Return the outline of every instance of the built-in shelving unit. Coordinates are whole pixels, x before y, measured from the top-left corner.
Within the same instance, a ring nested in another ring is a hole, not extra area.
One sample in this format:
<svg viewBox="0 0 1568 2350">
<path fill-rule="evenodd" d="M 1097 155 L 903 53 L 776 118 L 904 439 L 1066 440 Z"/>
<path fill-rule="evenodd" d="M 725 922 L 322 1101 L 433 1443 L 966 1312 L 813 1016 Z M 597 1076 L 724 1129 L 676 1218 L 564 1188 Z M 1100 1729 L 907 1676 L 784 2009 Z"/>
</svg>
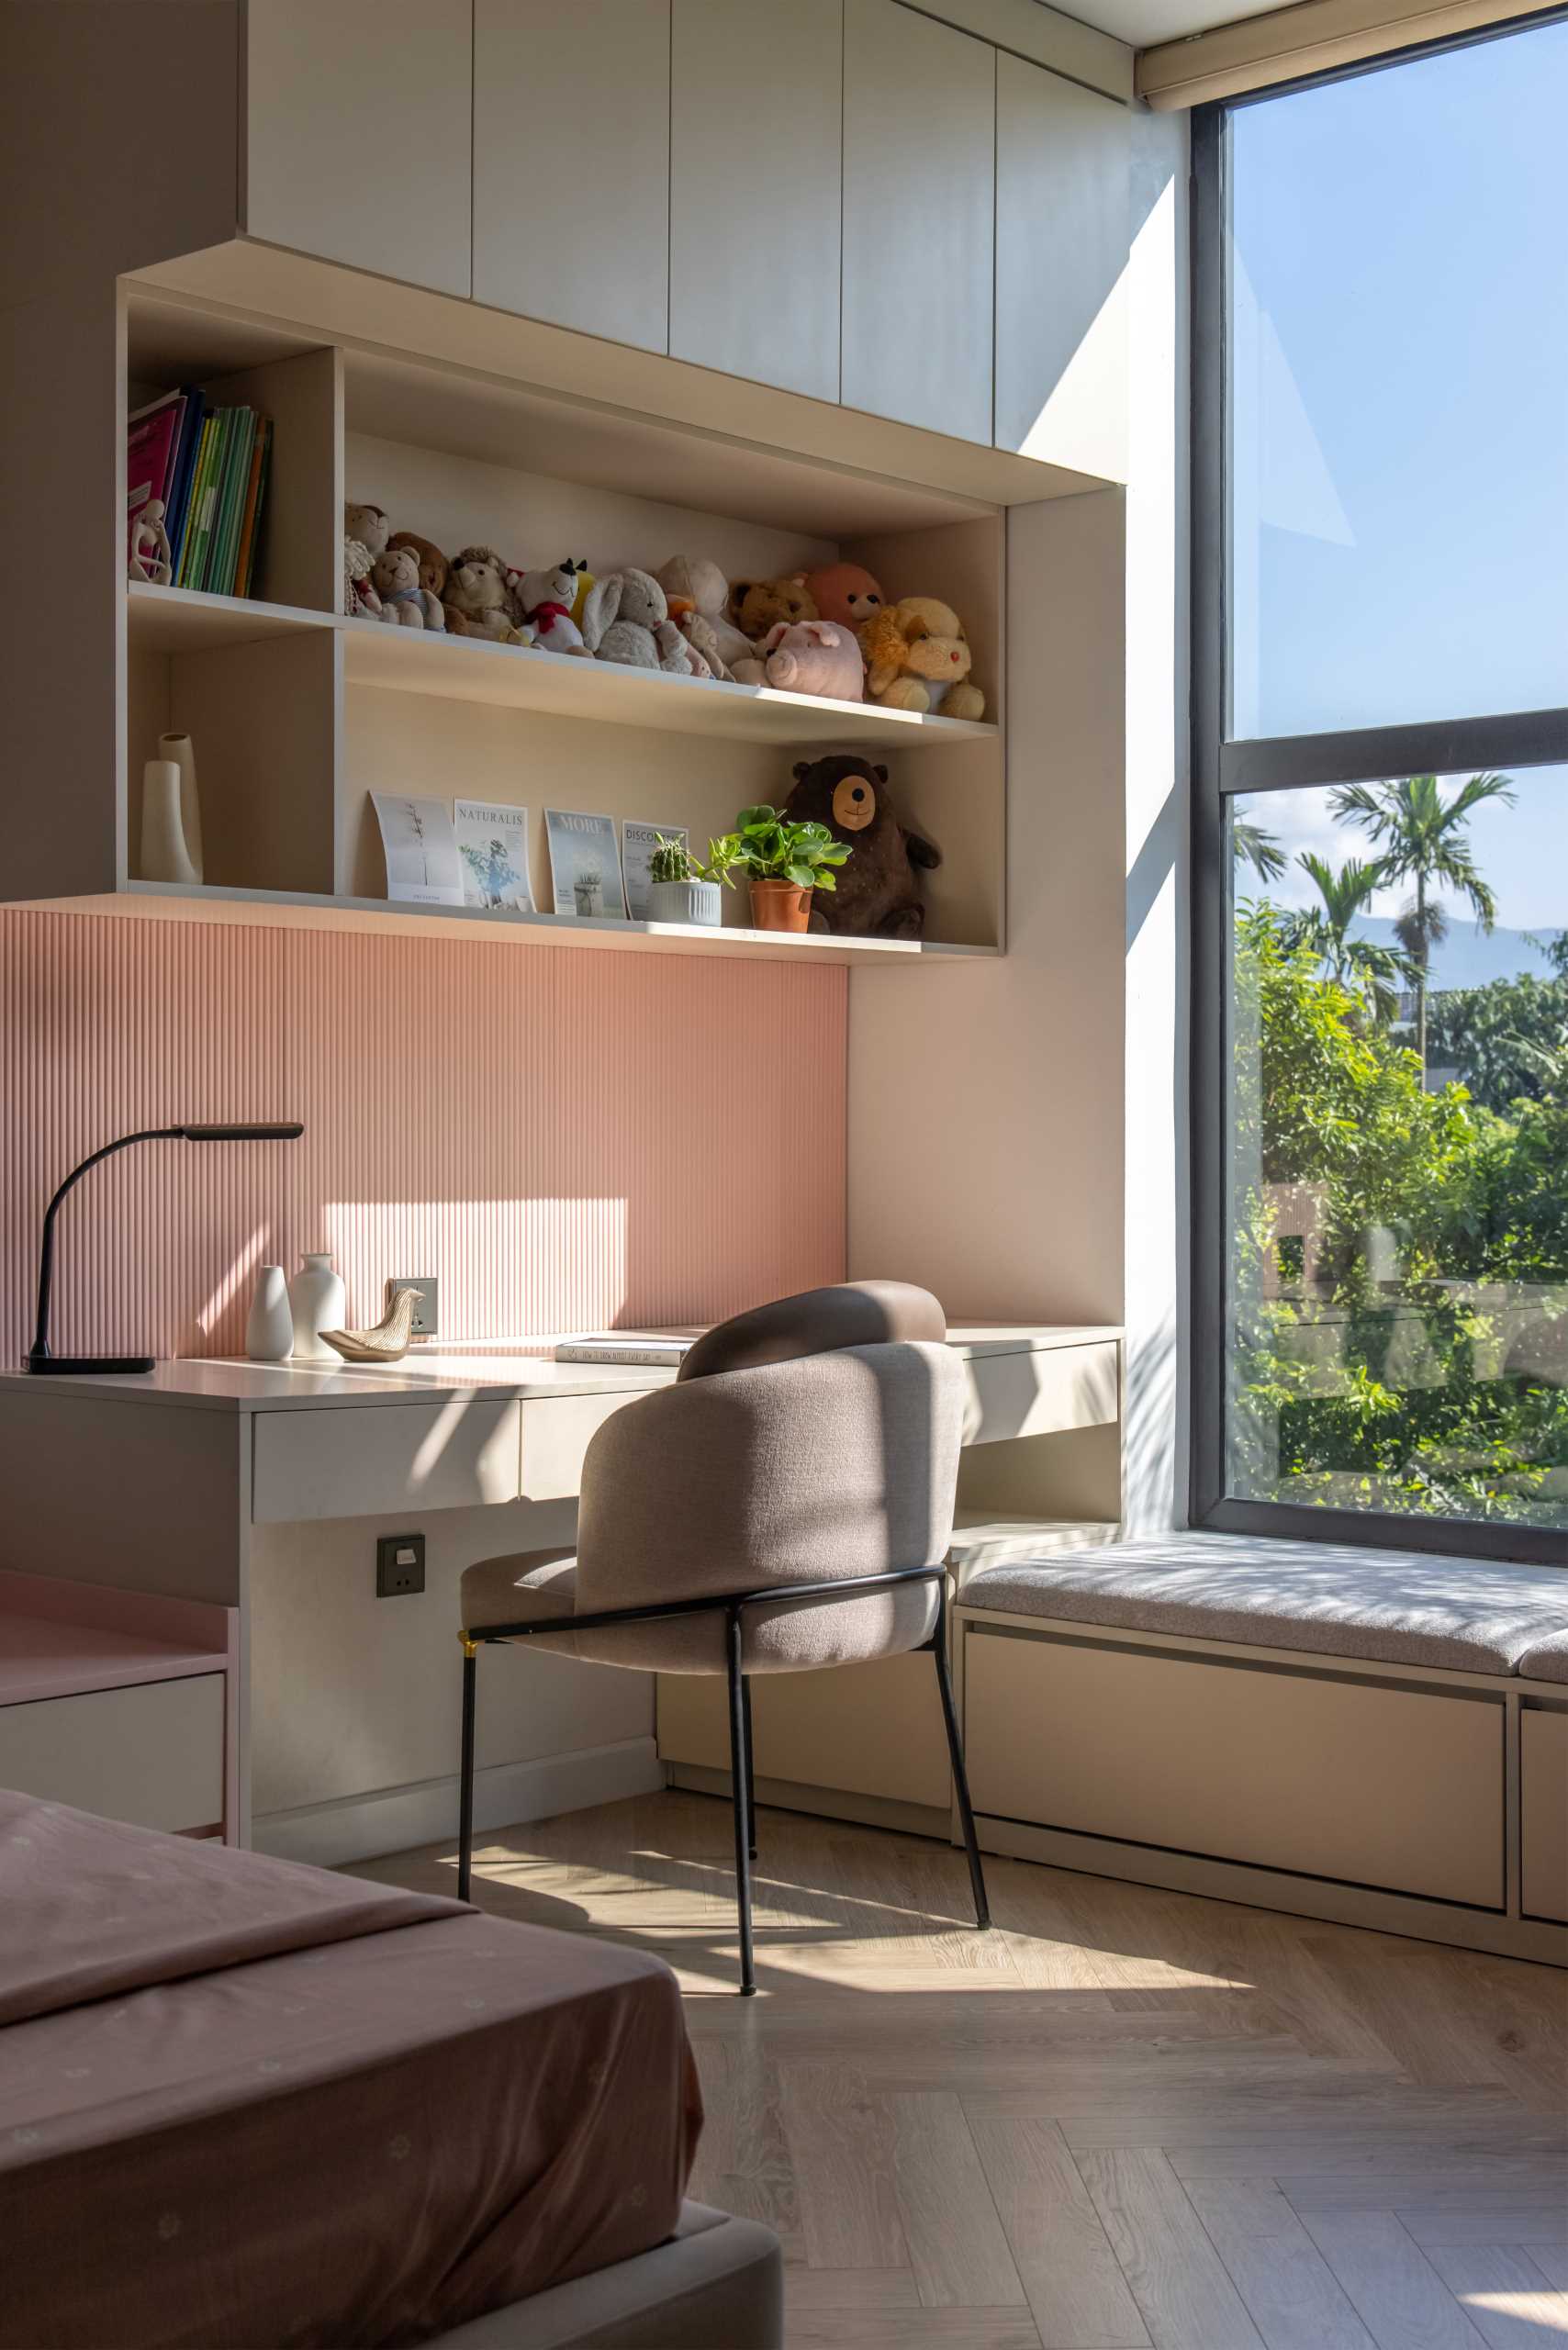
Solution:
<svg viewBox="0 0 1568 2350">
<path fill-rule="evenodd" d="M 117 910 L 138 916 L 357 928 L 532 944 L 902 968 L 1004 952 L 1005 771 L 1003 645 L 1006 509 L 941 481 L 913 482 L 481 371 L 292 328 L 285 321 L 129 281 L 125 287 L 128 408 L 164 386 L 199 381 L 217 400 L 243 397 L 275 420 L 272 480 L 253 601 L 131 582 L 125 590 L 124 853 Z M 647 671 L 346 617 L 339 609 L 343 499 L 369 502 L 450 553 L 483 542 L 519 565 L 577 556 L 597 574 L 629 564 L 654 571 L 676 553 L 711 556 L 733 580 L 813 568 L 840 558 L 866 564 L 890 596 L 936 594 L 963 615 L 987 711 L 977 722 Z M 786 800 L 796 763 L 843 748 L 886 767 L 899 820 L 937 843 L 942 865 L 924 878 L 927 934 L 918 942 L 753 934 L 745 888 L 727 892 L 721 931 L 389 903 L 372 793 L 505 801 L 526 808 L 534 902 L 551 904 L 543 811 L 548 806 L 687 829 L 699 847 L 754 801 Z M 142 766 L 170 729 L 193 736 L 202 800 L 205 883 L 183 890 L 138 872 Z"/>
</svg>

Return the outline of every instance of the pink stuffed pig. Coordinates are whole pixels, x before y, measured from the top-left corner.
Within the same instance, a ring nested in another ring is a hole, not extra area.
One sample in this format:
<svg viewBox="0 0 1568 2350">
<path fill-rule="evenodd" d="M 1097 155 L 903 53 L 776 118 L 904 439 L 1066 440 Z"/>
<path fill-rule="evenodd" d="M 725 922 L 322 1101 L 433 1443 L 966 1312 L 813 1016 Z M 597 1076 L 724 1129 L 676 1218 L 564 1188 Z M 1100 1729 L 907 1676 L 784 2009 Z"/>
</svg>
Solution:
<svg viewBox="0 0 1568 2350">
<path fill-rule="evenodd" d="M 767 683 L 778 688 L 806 695 L 857 701 L 864 699 L 864 663 L 853 632 L 835 623 L 813 621 L 775 624 L 758 649 L 764 659 Z"/>
</svg>

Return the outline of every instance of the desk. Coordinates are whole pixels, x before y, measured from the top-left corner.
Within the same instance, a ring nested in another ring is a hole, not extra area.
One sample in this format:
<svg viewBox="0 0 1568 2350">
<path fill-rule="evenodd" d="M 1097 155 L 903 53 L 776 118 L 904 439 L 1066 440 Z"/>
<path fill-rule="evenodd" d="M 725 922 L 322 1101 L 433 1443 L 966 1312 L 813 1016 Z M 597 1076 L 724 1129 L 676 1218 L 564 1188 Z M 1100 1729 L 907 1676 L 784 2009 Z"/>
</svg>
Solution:
<svg viewBox="0 0 1568 2350">
<path fill-rule="evenodd" d="M 330 1370 L 198 1360 L 161 1362 L 150 1375 L 52 1381 L 0 1373 L 0 1568 L 238 1608 L 240 1629 L 239 1818 L 248 1841 L 252 1806 L 279 1824 L 259 1841 L 311 1858 L 352 1859 L 448 1832 L 454 1814 L 456 1575 L 475 1556 L 570 1539 L 583 1457 L 594 1432 L 613 1411 L 675 1377 L 659 1367 L 558 1364 L 547 1355 L 476 1347 L 462 1352 L 416 1350 L 397 1366 Z M 629 1790 L 630 1748 L 647 1785 L 658 1766 L 643 1677 L 507 1652 L 500 1664 L 528 1695 L 518 1702 L 550 1751 L 493 1756 L 482 1818 L 526 1818 L 526 1801 L 554 1809 Z M 1119 1415 L 1119 1331 L 1103 1326 L 956 1326 L 948 1337 L 969 1373 L 965 1443 L 986 1444 L 1053 1430 L 1111 1426 Z M 424 1528 L 428 1589 L 421 1599 L 374 1599 L 373 1535 Z M 563 1747 L 600 1759 L 572 1773 L 554 1768 Z M 588 1736 L 560 1717 L 574 1705 Z M 487 1714 L 504 1724 L 505 1697 Z"/>
</svg>

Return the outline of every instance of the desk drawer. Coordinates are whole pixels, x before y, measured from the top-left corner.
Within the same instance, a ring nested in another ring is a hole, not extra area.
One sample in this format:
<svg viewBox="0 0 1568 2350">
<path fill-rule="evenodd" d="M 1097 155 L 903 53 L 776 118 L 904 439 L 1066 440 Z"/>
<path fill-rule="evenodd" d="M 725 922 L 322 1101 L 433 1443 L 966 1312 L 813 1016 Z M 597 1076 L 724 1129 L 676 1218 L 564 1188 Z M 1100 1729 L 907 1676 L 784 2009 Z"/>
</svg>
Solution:
<svg viewBox="0 0 1568 2350">
<path fill-rule="evenodd" d="M 969 1445 L 1114 1424 L 1119 1414 L 1119 1349 L 1115 1342 L 1101 1342 L 970 1359 L 967 1364 L 969 1392 L 965 1413 L 964 1442 Z"/>
<path fill-rule="evenodd" d="M 69 1805 L 132 1824 L 171 1831 L 216 1827 L 223 1818 L 224 1675 L 212 1673 L 0 1707 L 0 1784 L 10 1789 Z"/>
<path fill-rule="evenodd" d="M 260 1524 L 387 1514 L 404 1507 L 454 1508 L 514 1500 L 519 1494 L 520 1407 L 516 1401 L 476 1401 L 454 1395 L 444 1401 L 256 1414 L 252 1519 Z"/>
<path fill-rule="evenodd" d="M 1503 1908 L 1504 1705 L 1497 1701 L 1291 1669 L 1258 1669 L 1187 1655 L 1077 1640 L 969 1628 L 965 1634 L 965 1724 L 974 1809 L 1040 1826 L 1495 1909 Z"/>
</svg>

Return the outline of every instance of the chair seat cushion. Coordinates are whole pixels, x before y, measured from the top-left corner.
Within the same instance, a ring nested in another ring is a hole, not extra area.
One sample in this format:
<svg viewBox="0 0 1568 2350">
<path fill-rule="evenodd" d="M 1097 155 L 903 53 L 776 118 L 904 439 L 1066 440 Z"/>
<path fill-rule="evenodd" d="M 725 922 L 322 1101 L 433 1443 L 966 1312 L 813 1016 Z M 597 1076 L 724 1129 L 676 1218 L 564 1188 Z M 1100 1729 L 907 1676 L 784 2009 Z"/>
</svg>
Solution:
<svg viewBox="0 0 1568 2350">
<path fill-rule="evenodd" d="M 1523 1670 L 1528 1653 L 1550 1660 L 1529 1669 L 1568 1679 L 1568 1576 L 1556 1570 L 1317 1542 L 1184 1533 L 999 1564 L 972 1575 L 962 1590 L 962 1606 L 1154 1633 L 1165 1633 L 1390 1662 L 1508 1674 Z"/>
<path fill-rule="evenodd" d="M 771 1608 L 764 1604 L 746 1610 L 743 1662 L 748 1673 L 819 1668 L 889 1656 L 917 1648 L 932 1637 L 936 1624 L 939 1583 L 935 1579 L 834 1598 L 826 1583 L 823 1599 Z M 585 1660 L 649 1671 L 712 1674 L 726 1671 L 723 1613 L 713 1612 L 581 1633 L 561 1632 L 530 1636 L 530 1645 Z M 574 1613 L 577 1560 L 569 1550 L 547 1550 L 490 1558 L 467 1568 L 462 1576 L 460 1603 L 465 1628 L 546 1620 Z"/>
</svg>

